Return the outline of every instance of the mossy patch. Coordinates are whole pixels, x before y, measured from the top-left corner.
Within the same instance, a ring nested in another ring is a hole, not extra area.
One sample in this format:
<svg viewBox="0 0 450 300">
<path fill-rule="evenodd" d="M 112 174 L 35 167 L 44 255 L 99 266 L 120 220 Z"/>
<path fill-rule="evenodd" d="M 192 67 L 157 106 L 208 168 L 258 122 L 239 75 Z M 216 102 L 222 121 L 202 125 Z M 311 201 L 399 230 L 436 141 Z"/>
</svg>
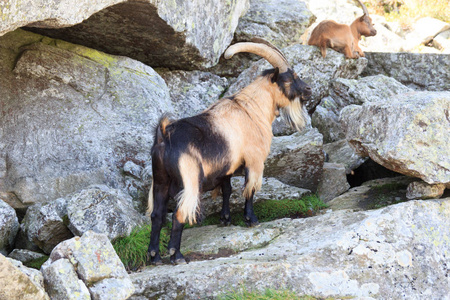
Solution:
<svg viewBox="0 0 450 300">
<path fill-rule="evenodd" d="M 38 258 L 37 258 L 24 263 L 25 266 L 30 268 L 34 268 L 35 269 L 40 270 L 41 266 L 49 259 L 49 256 L 43 256 Z"/>
</svg>

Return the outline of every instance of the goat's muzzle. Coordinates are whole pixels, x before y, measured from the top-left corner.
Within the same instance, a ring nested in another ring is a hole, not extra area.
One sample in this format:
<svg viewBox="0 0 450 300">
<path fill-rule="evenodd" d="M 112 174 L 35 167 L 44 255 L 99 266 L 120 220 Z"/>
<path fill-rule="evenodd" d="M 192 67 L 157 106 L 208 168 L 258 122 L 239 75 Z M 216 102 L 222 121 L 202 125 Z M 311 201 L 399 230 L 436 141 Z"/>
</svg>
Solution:
<svg viewBox="0 0 450 300">
<path fill-rule="evenodd" d="M 308 84 L 307 86 L 303 88 L 301 97 L 302 99 L 302 101 L 309 101 L 311 97 L 312 93 L 312 90 L 310 86 Z"/>
</svg>

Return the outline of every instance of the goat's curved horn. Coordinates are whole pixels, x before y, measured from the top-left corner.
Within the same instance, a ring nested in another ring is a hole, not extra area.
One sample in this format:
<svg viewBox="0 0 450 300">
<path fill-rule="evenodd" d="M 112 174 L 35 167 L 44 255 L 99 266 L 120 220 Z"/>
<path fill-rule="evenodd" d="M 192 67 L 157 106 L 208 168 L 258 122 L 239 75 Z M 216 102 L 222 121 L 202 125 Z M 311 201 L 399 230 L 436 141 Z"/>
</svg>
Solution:
<svg viewBox="0 0 450 300">
<path fill-rule="evenodd" d="M 260 56 L 267 60 L 272 66 L 279 69 L 281 74 L 285 72 L 289 69 L 289 64 L 286 59 L 279 50 L 269 43 L 267 42 L 263 43 L 259 42 L 241 42 L 232 45 L 225 51 L 224 56 L 226 59 L 230 59 L 234 54 L 242 52 L 247 52 L 255 54 Z"/>
<path fill-rule="evenodd" d="M 369 15 L 368 9 L 366 7 L 360 0 L 357 0 L 357 1 L 360 5 L 363 10 L 363 11 L 365 15 Z"/>
</svg>

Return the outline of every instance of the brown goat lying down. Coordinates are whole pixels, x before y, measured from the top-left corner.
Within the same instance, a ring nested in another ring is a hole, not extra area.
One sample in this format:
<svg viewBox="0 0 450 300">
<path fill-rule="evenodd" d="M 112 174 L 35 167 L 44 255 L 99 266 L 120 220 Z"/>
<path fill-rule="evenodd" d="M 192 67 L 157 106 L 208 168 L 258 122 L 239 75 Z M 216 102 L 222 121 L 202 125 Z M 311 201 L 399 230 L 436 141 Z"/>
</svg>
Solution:
<svg viewBox="0 0 450 300">
<path fill-rule="evenodd" d="M 349 26 L 344 24 L 340 24 L 332 20 L 324 20 L 315 27 L 311 34 L 308 45 L 314 45 L 319 47 L 322 55 L 325 59 L 326 55 L 326 48 L 329 47 L 344 54 L 346 58 L 356 58 L 365 56 L 358 44 L 362 36 L 375 36 L 377 32 L 373 26 L 372 22 L 367 9 L 361 1 L 357 0 L 361 6 L 364 12 L 363 16 L 359 17 Z"/>
<path fill-rule="evenodd" d="M 148 211 L 151 215 L 152 227 L 148 256 L 152 264 L 160 264 L 159 244 L 160 232 L 166 214 L 169 198 L 175 199 L 178 205 L 172 219 L 172 230 L 168 248 L 171 262 L 177 264 L 186 262 L 180 251 L 181 234 L 185 223 L 196 223 L 199 211 L 200 197 L 203 192 L 222 189 L 223 205 L 221 213 L 221 222 L 225 225 L 231 224 L 229 204 L 231 189 L 230 179 L 237 170 L 245 170 L 245 186 L 243 194 L 245 198 L 244 218 L 248 226 L 257 225 L 258 221 L 253 211 L 253 195 L 260 189 L 263 175 L 264 163 L 269 153 L 272 137 L 272 123 L 277 115 L 279 109 L 283 110 L 287 120 L 296 130 L 301 130 L 309 117 L 304 106 L 311 96 L 311 88 L 299 78 L 289 65 L 280 51 L 269 44 L 260 41 L 256 43 L 238 43 L 229 47 L 225 53 L 227 59 L 240 52 L 250 52 L 267 59 L 275 68 L 264 72 L 256 80 L 234 95 L 220 100 L 198 115 L 174 121 L 163 115 L 156 128 L 152 156 L 153 181 L 148 201 Z"/>
</svg>

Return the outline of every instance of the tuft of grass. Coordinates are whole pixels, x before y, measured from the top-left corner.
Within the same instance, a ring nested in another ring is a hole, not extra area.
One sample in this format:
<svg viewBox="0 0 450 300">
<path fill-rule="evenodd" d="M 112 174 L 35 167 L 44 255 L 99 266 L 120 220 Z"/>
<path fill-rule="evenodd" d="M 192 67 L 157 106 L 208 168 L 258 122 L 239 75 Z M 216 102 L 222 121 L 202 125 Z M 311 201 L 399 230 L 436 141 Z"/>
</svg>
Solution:
<svg viewBox="0 0 450 300">
<path fill-rule="evenodd" d="M 43 256 L 29 261 L 23 264 L 27 267 L 32 268 L 39 270 L 40 270 L 41 266 L 49 259 L 49 256 Z"/>
<path fill-rule="evenodd" d="M 129 236 L 116 238 L 111 242 L 114 248 L 124 265 L 129 270 L 136 270 L 140 267 L 146 264 L 148 246 L 150 241 L 151 225 L 148 224 L 141 227 L 136 227 Z M 164 255 L 166 251 L 170 236 L 170 229 L 167 227 L 163 227 L 161 231 L 160 240 L 160 251 L 161 255 Z"/>
<path fill-rule="evenodd" d="M 309 195 L 298 199 L 268 200 L 254 204 L 254 211 L 260 222 L 265 222 L 288 217 L 295 218 L 312 216 L 320 210 L 328 206 L 320 200 L 316 195 Z M 231 213 L 232 225 L 245 226 L 245 224 L 242 211 L 238 212 Z M 220 224 L 220 215 L 213 215 L 202 220 L 201 226 Z"/>
<path fill-rule="evenodd" d="M 293 292 L 294 291 L 284 290 L 267 289 L 263 292 L 257 291 L 250 291 L 243 289 L 239 291 L 233 291 L 220 296 L 216 299 L 223 300 L 313 300 L 318 299 L 310 296 L 300 296 Z"/>
</svg>

